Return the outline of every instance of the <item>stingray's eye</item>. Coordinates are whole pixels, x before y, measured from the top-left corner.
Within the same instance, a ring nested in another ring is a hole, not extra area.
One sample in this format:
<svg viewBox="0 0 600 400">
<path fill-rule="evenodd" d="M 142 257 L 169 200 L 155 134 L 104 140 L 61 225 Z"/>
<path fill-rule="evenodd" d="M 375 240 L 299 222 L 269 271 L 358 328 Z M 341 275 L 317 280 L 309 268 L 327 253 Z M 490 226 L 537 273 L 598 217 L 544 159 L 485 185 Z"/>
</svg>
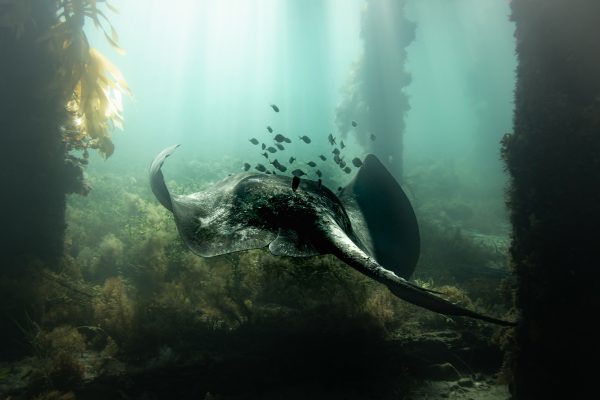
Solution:
<svg viewBox="0 0 600 400">
<path fill-rule="evenodd" d="M 196 216 L 192 221 L 193 221 L 193 228 L 196 233 L 199 231 L 203 224 L 202 225 L 202 220 L 200 216 Z"/>
</svg>

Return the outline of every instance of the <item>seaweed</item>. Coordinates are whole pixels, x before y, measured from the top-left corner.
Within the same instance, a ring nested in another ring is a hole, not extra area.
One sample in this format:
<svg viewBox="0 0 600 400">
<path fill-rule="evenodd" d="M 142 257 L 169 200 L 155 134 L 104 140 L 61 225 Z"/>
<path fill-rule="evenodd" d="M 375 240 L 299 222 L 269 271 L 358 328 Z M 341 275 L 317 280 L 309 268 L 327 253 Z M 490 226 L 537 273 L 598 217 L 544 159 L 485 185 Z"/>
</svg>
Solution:
<svg viewBox="0 0 600 400">
<path fill-rule="evenodd" d="M 93 307 L 95 320 L 97 325 L 114 337 L 121 340 L 125 340 L 133 334 L 133 329 L 135 321 L 135 306 L 128 293 L 128 289 L 124 281 L 120 276 L 108 278 L 105 282 L 99 294 L 94 300 Z"/>
<path fill-rule="evenodd" d="M 106 159 L 115 150 L 109 134 L 110 127 L 122 128 L 123 118 L 122 96 L 130 91 L 120 71 L 97 50 L 90 46 L 83 27 L 86 18 L 90 19 L 98 29 L 103 31 L 107 40 L 118 52 L 124 53 L 119 46 L 117 33 L 102 10 L 98 8 L 98 2 L 93 0 L 61 0 L 57 12 L 57 22 L 38 41 L 47 45 L 49 52 L 57 61 L 56 73 L 47 89 L 49 95 L 60 95 L 64 100 L 67 117 L 62 127 L 63 139 L 67 146 L 67 151 L 76 150 L 83 151 L 84 159 L 87 160 L 87 148 L 97 149 Z M 103 24 L 108 24 L 111 32 L 110 36 Z M 108 8 L 115 10 L 109 3 L 105 2 Z"/>
<path fill-rule="evenodd" d="M 489 333 L 492 328 L 459 320 L 449 320 L 421 310 L 396 298 L 386 289 L 351 269 L 332 256 L 320 256 L 309 260 L 273 256 L 265 250 L 256 250 L 209 258 L 198 257 L 190 252 L 178 236 L 170 215 L 149 200 L 150 193 L 141 185 L 129 184 L 142 178 L 124 175 L 91 176 L 95 189 L 88 198 L 71 197 L 68 208 L 67 253 L 52 273 L 46 264 L 36 264 L 32 273 L 40 277 L 31 288 L 39 291 L 39 310 L 32 317 L 36 347 L 30 350 L 39 361 L 37 391 L 64 390 L 77 386 L 86 387 L 99 378 L 113 379 L 111 374 L 135 374 L 141 371 L 172 371 L 176 375 L 180 368 L 208 368 L 209 376 L 216 362 L 249 363 L 255 359 L 272 359 L 285 364 L 286 357 L 292 357 L 313 370 L 326 373 L 317 363 L 335 363 L 326 357 L 338 357 L 351 365 L 359 363 L 363 348 L 381 349 L 384 355 L 383 341 L 412 342 L 424 337 L 424 330 L 472 331 Z M 462 280 L 440 272 L 442 261 L 467 259 L 489 260 L 489 249 L 480 250 L 467 236 L 460 235 L 453 241 L 454 230 L 437 232 L 440 240 L 429 240 L 425 261 L 434 260 L 419 277 L 428 288 L 445 291 L 455 301 L 471 302 L 474 308 L 488 307 L 496 299 L 492 290 L 473 297 L 473 287 Z M 456 245 L 468 254 L 462 258 L 451 251 Z M 62 331 L 66 344 L 54 339 Z M 252 371 L 245 379 L 259 375 L 261 371 Z M 468 252 L 468 246 L 474 246 L 474 252 Z M 207 177 L 216 172 L 208 170 Z"/>
</svg>

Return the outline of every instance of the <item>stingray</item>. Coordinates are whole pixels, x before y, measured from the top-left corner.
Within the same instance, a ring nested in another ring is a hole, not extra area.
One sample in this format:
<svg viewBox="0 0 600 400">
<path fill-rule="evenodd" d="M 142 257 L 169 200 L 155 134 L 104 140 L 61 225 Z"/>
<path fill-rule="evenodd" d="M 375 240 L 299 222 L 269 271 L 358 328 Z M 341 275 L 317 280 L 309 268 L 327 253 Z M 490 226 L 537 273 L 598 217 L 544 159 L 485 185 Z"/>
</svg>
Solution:
<svg viewBox="0 0 600 400">
<path fill-rule="evenodd" d="M 441 293 L 422 288 L 408 280 L 414 271 L 420 252 L 420 238 L 416 217 L 409 201 L 400 186 L 375 155 L 367 155 L 353 180 L 337 195 L 320 183 L 309 179 L 302 179 L 297 190 L 293 192 L 290 177 L 247 172 L 231 175 L 204 191 L 185 195 L 172 195 L 166 186 L 161 168 L 166 158 L 174 152 L 178 144 L 165 149 L 157 155 L 150 167 L 150 183 L 157 200 L 172 213 L 180 235 L 192 252 L 203 257 L 210 257 L 247 250 L 267 248 L 274 256 L 305 257 L 332 254 L 349 266 L 386 286 L 396 297 L 440 314 L 469 317 L 501 325 L 514 325 L 514 323 L 483 315 L 450 302 L 439 296 Z"/>
</svg>

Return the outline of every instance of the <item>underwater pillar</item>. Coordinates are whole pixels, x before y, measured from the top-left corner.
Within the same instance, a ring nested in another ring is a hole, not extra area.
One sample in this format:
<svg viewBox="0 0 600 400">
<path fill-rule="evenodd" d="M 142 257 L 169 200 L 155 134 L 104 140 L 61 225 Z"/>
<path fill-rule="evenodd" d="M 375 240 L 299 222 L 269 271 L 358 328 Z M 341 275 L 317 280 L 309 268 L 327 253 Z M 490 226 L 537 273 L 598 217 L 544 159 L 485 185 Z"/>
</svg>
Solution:
<svg viewBox="0 0 600 400">
<path fill-rule="evenodd" d="M 362 68 L 363 98 L 367 106 L 367 115 L 369 131 L 377 137 L 375 141 L 369 141 L 372 152 L 378 156 L 397 179 L 401 182 L 403 167 L 403 137 L 405 126 L 404 117 L 410 108 L 409 101 L 404 89 L 411 82 L 411 75 L 405 68 L 407 46 L 414 40 L 416 27 L 414 23 L 406 19 L 405 12 L 406 0 L 369 0 L 363 15 L 361 34 L 364 42 L 364 55 Z"/>
<path fill-rule="evenodd" d="M 361 27 L 361 37 L 363 44 L 363 54 L 355 64 L 345 90 L 345 95 L 341 103 L 336 109 L 336 123 L 342 135 L 349 134 L 356 135 L 357 140 L 370 152 L 376 154 L 396 179 L 401 182 L 403 174 L 403 139 L 405 127 L 405 115 L 410 109 L 408 97 L 404 91 L 411 81 L 411 76 L 405 67 L 407 56 L 406 49 L 415 37 L 416 24 L 406 19 L 405 12 L 406 0 L 367 0 L 362 14 Z"/>
<path fill-rule="evenodd" d="M 57 74 L 55 61 L 48 50 L 48 41 L 39 40 L 56 21 L 56 2 L 44 0 L 33 0 L 31 4 L 31 12 L 20 21 L 18 12 L 13 13 L 10 4 L 3 8 L 3 24 L 0 30 L 0 181 L 2 186 L 0 200 L 0 271 L 11 267 L 20 268 L 11 261 L 16 256 L 31 256 L 48 261 L 62 256 L 65 225 L 65 148 L 59 127 L 64 113 L 64 103 L 59 96 L 49 94 L 50 83 Z"/>
<path fill-rule="evenodd" d="M 511 392 L 516 399 L 588 398 L 591 393 L 597 395 L 598 366 L 600 351 L 600 335 L 595 327 L 600 312 L 600 39 L 600 0 L 512 0 L 512 18 L 515 22 L 518 59 L 514 122 L 514 132 L 504 138 L 503 155 L 512 180 L 508 201 L 513 226 L 511 250 L 512 262 L 517 279 L 516 306 L 522 316 L 514 335 L 515 342 L 510 361 Z"/>
</svg>

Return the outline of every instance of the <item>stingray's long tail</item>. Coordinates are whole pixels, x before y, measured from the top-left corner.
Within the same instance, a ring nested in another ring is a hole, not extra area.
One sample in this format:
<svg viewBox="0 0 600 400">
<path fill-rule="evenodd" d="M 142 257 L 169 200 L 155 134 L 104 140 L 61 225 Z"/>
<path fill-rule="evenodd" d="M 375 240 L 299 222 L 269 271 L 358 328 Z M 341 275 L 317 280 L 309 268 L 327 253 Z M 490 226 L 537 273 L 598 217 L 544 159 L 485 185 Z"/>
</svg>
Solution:
<svg viewBox="0 0 600 400">
<path fill-rule="evenodd" d="M 172 154 L 180 145 L 173 145 L 161 151 L 154 159 L 150 167 L 149 174 L 151 189 L 158 201 L 166 208 L 172 212 L 173 208 L 171 197 L 165 183 L 161 168 L 166 158 Z"/>
<path fill-rule="evenodd" d="M 436 295 L 425 289 L 411 283 L 379 265 L 374 259 L 370 257 L 351 241 L 347 237 L 342 231 L 334 228 L 332 234 L 336 238 L 331 238 L 333 243 L 341 243 L 344 245 L 336 247 L 333 251 L 336 256 L 360 272 L 381 283 L 385 284 L 391 292 L 399 298 L 418 306 L 425 308 L 438 313 L 447 315 L 464 316 L 473 318 L 504 326 L 514 326 L 516 323 L 491 317 L 475 312 L 452 303 Z"/>
</svg>

